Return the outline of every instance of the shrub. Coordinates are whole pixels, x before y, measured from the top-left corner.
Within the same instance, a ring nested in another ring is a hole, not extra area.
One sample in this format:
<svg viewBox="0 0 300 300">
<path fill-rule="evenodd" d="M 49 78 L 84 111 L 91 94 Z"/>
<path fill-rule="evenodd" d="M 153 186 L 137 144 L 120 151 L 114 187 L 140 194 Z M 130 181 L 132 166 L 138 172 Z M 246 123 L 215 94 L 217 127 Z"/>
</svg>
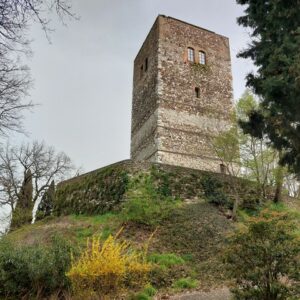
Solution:
<svg viewBox="0 0 300 300">
<path fill-rule="evenodd" d="M 189 278 L 184 278 L 178 279 L 178 280 L 174 282 L 173 287 L 176 289 L 187 289 L 196 288 L 198 284 L 197 280 Z"/>
<path fill-rule="evenodd" d="M 163 195 L 165 191 L 162 193 L 155 185 L 151 176 L 146 174 L 138 177 L 132 180 L 130 188 L 129 188 L 126 196 L 127 200 L 124 204 L 123 209 L 121 214 L 124 221 L 131 221 L 142 224 L 151 225 L 156 225 L 160 223 L 163 219 L 167 218 L 179 202 L 173 199 L 172 197 Z"/>
<path fill-rule="evenodd" d="M 67 287 L 69 283 L 65 273 L 68 269 L 70 265 L 70 253 L 71 249 L 68 243 L 58 237 L 52 237 L 52 243 L 48 247 L 37 245 L 26 246 L 18 247 L 6 241 L 1 241 L 0 246 L 0 295 L 5 297 L 20 298 L 24 297 L 45 296 L 63 289 Z"/>
<path fill-rule="evenodd" d="M 228 248 L 226 258 L 229 274 L 235 281 L 235 287 L 232 291 L 236 299 L 266 300 L 275 299 L 279 300 L 288 299 L 299 299 L 300 280 L 299 275 L 300 264 L 299 260 L 300 246 L 299 236 L 296 236 L 295 231 L 297 227 L 295 223 L 287 212 L 280 212 L 265 210 L 257 217 L 249 218 L 248 222 L 248 226 L 241 229 L 229 238 Z"/>
<path fill-rule="evenodd" d="M 151 268 L 151 264 L 145 261 L 145 254 L 146 250 L 138 252 L 130 248 L 129 243 L 125 241 L 121 242 L 111 235 L 102 243 L 99 238 L 94 237 L 90 242 L 88 241 L 86 250 L 83 252 L 78 260 L 73 259 L 71 268 L 67 275 L 70 279 L 75 294 L 82 298 L 91 296 L 96 297 L 102 295 L 108 295 L 117 294 L 125 287 L 134 287 L 139 286 L 145 283 L 147 275 Z"/>
<path fill-rule="evenodd" d="M 32 220 L 32 210 L 31 208 L 27 209 L 25 208 L 21 208 L 17 206 L 15 210 L 13 212 L 11 223 L 10 230 L 13 230 L 18 228 L 25 224 L 30 224 Z"/>
</svg>

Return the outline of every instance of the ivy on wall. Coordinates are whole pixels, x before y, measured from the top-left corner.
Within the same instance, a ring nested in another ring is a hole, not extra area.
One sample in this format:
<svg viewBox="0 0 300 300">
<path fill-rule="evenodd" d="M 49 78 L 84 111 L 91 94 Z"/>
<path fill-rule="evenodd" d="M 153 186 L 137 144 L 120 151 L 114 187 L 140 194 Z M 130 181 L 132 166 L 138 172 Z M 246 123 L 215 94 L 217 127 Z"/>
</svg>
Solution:
<svg viewBox="0 0 300 300">
<path fill-rule="evenodd" d="M 122 167 L 115 166 L 117 167 L 109 167 L 83 176 L 78 180 L 71 181 L 61 185 L 57 188 L 54 206 L 54 213 L 58 215 L 63 214 L 100 214 L 115 209 L 120 204 L 127 189 L 128 182 L 129 180 L 127 171 Z"/>
<path fill-rule="evenodd" d="M 166 197 L 185 199 L 202 198 L 217 205 L 229 206 L 234 196 L 232 192 L 232 184 L 237 184 L 242 202 L 241 205 L 248 208 L 254 207 L 260 200 L 255 188 L 255 185 L 248 181 L 236 178 L 236 181 L 226 175 L 203 171 L 171 166 L 156 164 L 148 164 L 146 168 L 144 163 L 130 162 L 120 163 L 87 174 L 58 185 L 55 196 L 54 209 L 54 213 L 58 215 L 77 214 L 100 214 L 110 211 L 119 209 L 124 201 L 126 201 L 126 196 L 134 186 L 132 181 L 137 175 L 142 177 L 146 174 L 150 175 L 157 194 Z"/>
</svg>

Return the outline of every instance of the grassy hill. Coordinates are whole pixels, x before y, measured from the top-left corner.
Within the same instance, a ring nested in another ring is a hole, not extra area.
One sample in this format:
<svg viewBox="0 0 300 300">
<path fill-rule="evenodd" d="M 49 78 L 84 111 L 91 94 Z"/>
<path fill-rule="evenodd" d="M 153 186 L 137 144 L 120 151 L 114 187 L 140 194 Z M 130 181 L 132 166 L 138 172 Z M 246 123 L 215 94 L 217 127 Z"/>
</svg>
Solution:
<svg viewBox="0 0 300 300">
<path fill-rule="evenodd" d="M 240 208 L 238 222 L 230 221 L 226 213 L 232 204 L 231 184 L 236 184 L 230 178 L 206 172 L 166 167 L 158 169 L 150 165 L 146 167 L 136 166 L 130 169 L 118 165 L 70 180 L 58 188 L 58 209 L 54 214 L 32 224 L 25 225 L 10 232 L 1 243 L 0 266 L 9 270 L 11 277 L 7 278 L 6 288 L 18 293 L 18 298 L 29 299 L 44 299 L 48 296 L 52 299 L 70 299 L 71 292 L 65 275 L 70 267 L 70 255 L 76 258 L 86 248 L 87 240 L 98 236 L 103 243 L 111 235 L 115 235 L 123 229 L 116 240 L 129 242 L 132 249 L 143 251 L 147 245 L 146 261 L 151 264 L 147 287 L 140 285 L 121 290 L 122 299 L 130 299 L 143 300 L 152 299 L 155 294 L 160 296 L 176 294 L 189 290 L 193 291 L 215 289 L 230 286 L 224 263 L 224 252 L 227 236 L 234 232 L 235 228 L 241 226 L 250 214 L 255 214 L 265 206 L 270 206 L 268 202 L 258 204 L 256 194 L 252 184 L 243 180 L 237 181 L 242 201 Z M 299 201 L 292 198 L 286 198 L 286 204 L 271 205 L 274 210 L 292 210 L 300 212 Z M 58 244 L 53 243 L 53 237 L 58 237 Z M 11 294 L 7 299 L 16 299 L 15 294 Z M 19 293 L 20 285 L 23 286 L 24 292 Z M 73 295 L 71 299 L 83 299 L 79 297 Z M 18 275 L 22 285 L 15 280 Z M 23 281 L 24 277 L 30 277 L 29 281 Z M 6 261 L 5 265 L 1 266 L 1 261 Z M 30 290 L 33 281 L 36 285 Z M 88 203 L 82 203 L 86 198 Z M 100 210 L 93 210 L 95 206 Z"/>
<path fill-rule="evenodd" d="M 15 244 L 20 245 L 47 244 L 51 242 L 51 237 L 57 234 L 72 242 L 74 247 L 81 248 L 85 246 L 86 239 L 95 235 L 104 240 L 110 234 L 114 234 L 123 226 L 123 231 L 119 239 L 127 239 L 137 248 L 148 240 L 150 235 L 157 229 L 150 243 L 148 255 L 150 260 L 163 267 L 157 269 L 150 277 L 150 282 L 163 292 L 177 292 L 178 289 L 172 287 L 176 281 L 185 278 L 191 278 L 197 280 L 197 287 L 207 288 L 225 284 L 226 280 L 222 267 L 222 249 L 224 245 L 226 236 L 233 228 L 232 223 L 214 206 L 205 202 L 204 200 L 199 199 L 189 203 L 184 203 L 172 212 L 169 217 L 156 226 L 139 225 L 130 222 L 124 223 L 117 214 L 109 213 L 94 216 L 74 215 L 55 217 L 49 217 L 32 225 L 27 225 L 10 233 L 6 238 Z"/>
</svg>

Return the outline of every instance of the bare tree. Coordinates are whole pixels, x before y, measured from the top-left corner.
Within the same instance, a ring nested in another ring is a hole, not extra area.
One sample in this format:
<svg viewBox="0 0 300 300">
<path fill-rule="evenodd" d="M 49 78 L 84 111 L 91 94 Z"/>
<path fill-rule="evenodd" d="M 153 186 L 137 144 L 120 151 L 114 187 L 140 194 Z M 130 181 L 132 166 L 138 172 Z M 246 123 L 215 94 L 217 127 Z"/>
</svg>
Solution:
<svg viewBox="0 0 300 300">
<path fill-rule="evenodd" d="M 232 212 L 232 219 L 236 220 L 237 215 L 237 211 L 240 204 L 240 197 L 237 185 L 237 181 L 236 179 L 240 176 L 241 168 L 240 150 L 239 147 L 240 143 L 239 138 L 238 131 L 236 126 L 231 126 L 233 127 L 222 133 L 211 140 L 211 146 L 216 156 L 220 161 L 225 170 L 225 174 L 229 175 L 228 179 L 230 180 L 231 186 L 234 193 L 234 200 Z"/>
<path fill-rule="evenodd" d="M 49 12 L 54 11 L 63 22 L 65 17 L 75 17 L 70 10 L 70 5 L 67 0 L 1 0 L 0 5 L 0 135 L 6 135 L 11 131 L 23 132 L 22 121 L 23 111 L 33 107 L 32 102 L 25 100 L 32 83 L 30 76 L 30 71 L 28 67 L 21 62 L 23 58 L 31 53 L 30 44 L 28 37 L 28 31 L 32 22 L 38 22 L 49 39 L 50 28 L 51 21 Z"/>
<path fill-rule="evenodd" d="M 300 199 L 300 185 L 299 178 L 294 174 L 286 173 L 284 180 L 284 185 L 287 190 L 288 190 L 289 196 Z"/>
<path fill-rule="evenodd" d="M 24 144 L 19 147 L 13 147 L 7 146 L 5 150 L 0 151 L 0 181 L 1 193 L 0 206 L 9 205 L 13 215 L 16 210 L 20 213 L 27 208 L 31 211 L 33 206 L 36 207 L 41 197 L 49 187 L 54 179 L 57 183 L 58 182 L 66 178 L 74 168 L 69 157 L 65 153 L 61 152 L 57 153 L 54 148 L 46 145 L 42 142 L 35 142 L 28 144 Z M 26 202 L 30 196 L 26 195 L 26 199 L 24 202 L 24 183 L 27 179 L 32 185 L 32 205 L 27 205 Z"/>
</svg>

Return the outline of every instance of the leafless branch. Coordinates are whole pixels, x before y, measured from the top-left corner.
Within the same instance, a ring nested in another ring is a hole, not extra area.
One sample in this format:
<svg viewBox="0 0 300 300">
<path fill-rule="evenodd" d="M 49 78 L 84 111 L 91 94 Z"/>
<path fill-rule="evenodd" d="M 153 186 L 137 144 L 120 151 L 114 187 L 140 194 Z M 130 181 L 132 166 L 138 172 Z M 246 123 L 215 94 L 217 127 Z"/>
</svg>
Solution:
<svg viewBox="0 0 300 300">
<path fill-rule="evenodd" d="M 28 31 L 32 22 L 36 22 L 40 24 L 48 40 L 49 40 L 49 34 L 52 30 L 51 25 L 51 13 L 53 10 L 64 24 L 64 18 L 75 18 L 76 16 L 72 13 L 70 4 L 68 0 L 1 0 L 0 3 L 0 135 L 7 135 L 10 131 L 24 132 L 22 124 L 23 114 L 24 110 L 32 109 L 33 105 L 31 101 L 26 101 L 32 82 L 29 68 L 22 63 L 22 56 L 31 54 L 30 43 L 28 36 Z"/>
<path fill-rule="evenodd" d="M 0 208 L 8 204 L 13 212 L 18 202 L 22 200 L 22 195 L 21 190 L 24 179 L 24 174 L 30 169 L 33 185 L 33 191 L 32 200 L 34 205 L 40 198 L 50 185 L 52 180 L 57 182 L 66 178 L 74 168 L 70 159 L 65 153 L 61 152 L 57 153 L 53 147 L 47 145 L 43 142 L 36 142 L 21 145 L 20 147 L 12 147 L 8 145 L 0 151 Z"/>
</svg>

